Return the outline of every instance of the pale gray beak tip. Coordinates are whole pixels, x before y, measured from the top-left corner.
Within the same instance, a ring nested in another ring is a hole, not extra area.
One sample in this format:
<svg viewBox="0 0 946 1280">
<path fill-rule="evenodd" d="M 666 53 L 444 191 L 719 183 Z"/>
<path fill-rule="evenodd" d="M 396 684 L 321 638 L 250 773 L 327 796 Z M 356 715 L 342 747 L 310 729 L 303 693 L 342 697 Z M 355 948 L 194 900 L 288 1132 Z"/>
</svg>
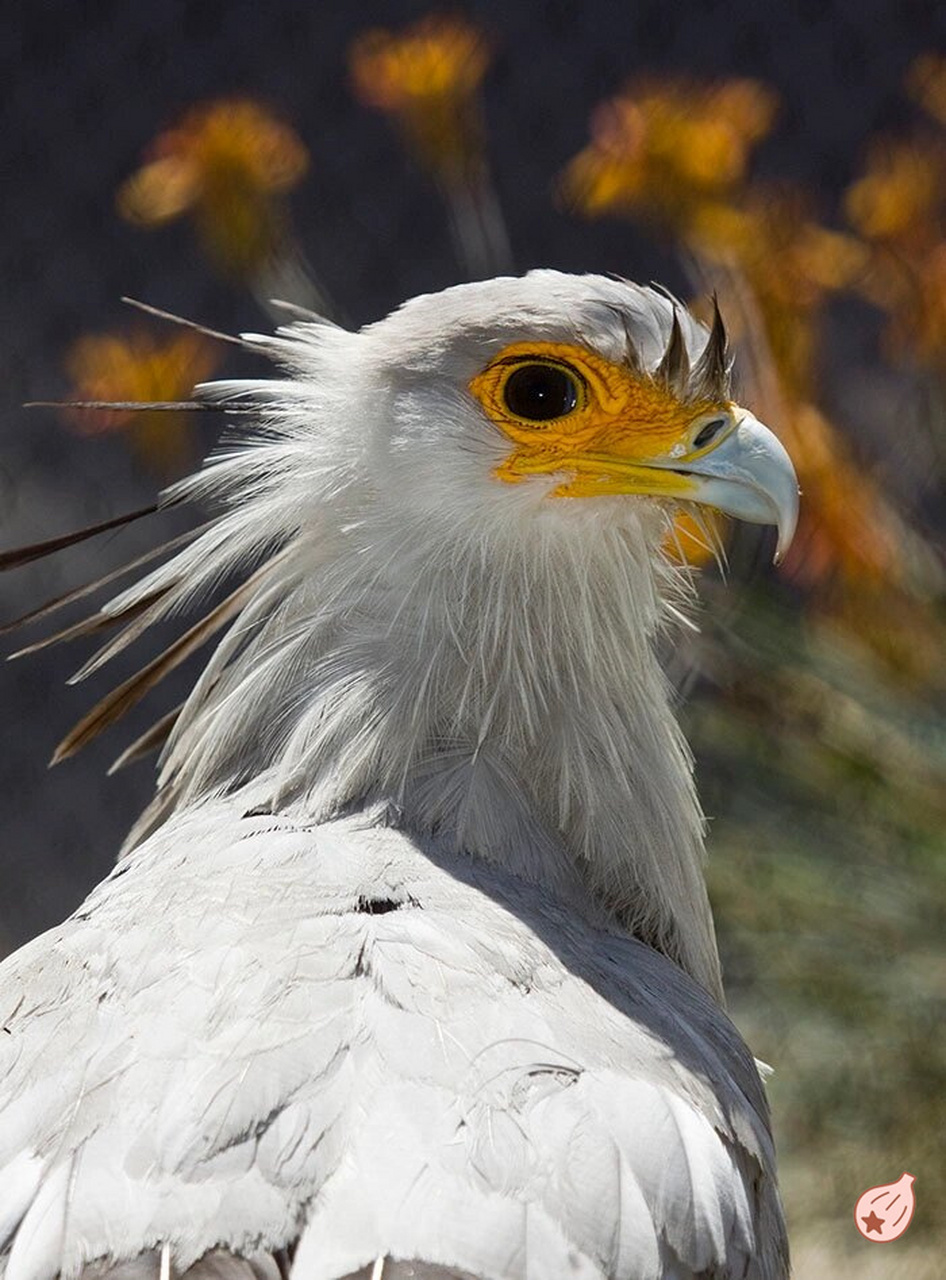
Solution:
<svg viewBox="0 0 946 1280">
<path fill-rule="evenodd" d="M 778 508 L 777 527 L 778 534 L 776 547 L 773 558 L 773 563 L 776 567 L 781 564 L 793 540 L 797 527 L 801 494 L 801 489 L 796 486 L 794 492 L 794 502 L 788 501 L 782 503 Z"/>
<path fill-rule="evenodd" d="M 688 472 L 698 486 L 695 500 L 706 503 L 740 519 L 755 523 L 775 525 L 778 533 L 774 562 L 778 564 L 783 558 L 793 539 L 798 524 L 800 491 L 796 474 L 788 453 L 774 434 L 750 413 L 743 411 L 739 425 L 716 448 L 688 466 Z"/>
</svg>

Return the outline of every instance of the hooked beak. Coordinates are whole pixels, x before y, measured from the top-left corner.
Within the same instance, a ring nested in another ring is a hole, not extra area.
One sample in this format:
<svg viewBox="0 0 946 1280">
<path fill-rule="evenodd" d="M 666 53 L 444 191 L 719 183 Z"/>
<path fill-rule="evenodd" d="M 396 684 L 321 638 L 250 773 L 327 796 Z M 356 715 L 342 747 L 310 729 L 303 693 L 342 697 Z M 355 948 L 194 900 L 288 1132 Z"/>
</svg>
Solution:
<svg viewBox="0 0 946 1280">
<path fill-rule="evenodd" d="M 798 522 L 799 490 L 796 473 L 786 450 L 774 434 L 749 412 L 736 408 L 739 418 L 735 426 L 713 443 L 699 451 L 666 453 L 658 457 L 623 457 L 618 449 L 577 451 L 552 463 L 543 458 L 529 468 L 519 462 L 520 470 L 548 471 L 553 464 L 556 470 L 573 471 L 572 478 L 557 488 L 556 495 L 576 497 L 610 494 L 638 494 L 689 501 L 707 505 L 748 522 L 776 525 L 778 532 L 775 560 L 778 564 L 791 542 Z"/>
<path fill-rule="evenodd" d="M 718 445 L 692 461 L 683 459 L 649 464 L 669 469 L 693 482 L 684 497 L 749 522 L 776 525 L 778 533 L 775 563 L 779 563 L 791 542 L 797 525 L 799 509 L 799 488 L 796 474 L 789 455 L 777 437 L 750 413 L 744 411 L 738 426 L 726 435 Z"/>
</svg>

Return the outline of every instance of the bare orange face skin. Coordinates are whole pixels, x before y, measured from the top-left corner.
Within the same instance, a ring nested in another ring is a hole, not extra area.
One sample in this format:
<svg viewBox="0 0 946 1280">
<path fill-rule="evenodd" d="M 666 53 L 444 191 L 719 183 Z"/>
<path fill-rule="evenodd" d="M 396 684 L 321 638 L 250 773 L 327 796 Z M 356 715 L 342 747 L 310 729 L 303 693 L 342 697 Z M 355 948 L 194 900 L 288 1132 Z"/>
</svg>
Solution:
<svg viewBox="0 0 946 1280">
<path fill-rule="evenodd" d="M 535 474 L 573 473 L 571 479 L 558 486 L 554 495 L 572 497 L 636 493 L 686 498 L 695 488 L 691 479 L 669 468 L 685 466 L 717 445 L 736 425 L 731 402 L 712 400 L 683 401 L 662 383 L 578 345 L 544 342 L 510 344 L 469 382 L 469 390 L 495 425 L 512 441 L 513 450 L 494 472 L 499 479 L 513 484 Z M 566 372 L 575 382 L 574 406 L 561 416 L 539 422 L 516 414 L 504 398 L 508 382 L 517 369 L 547 364 Z M 727 420 L 704 449 L 695 443 L 700 431 L 722 418 Z"/>
</svg>

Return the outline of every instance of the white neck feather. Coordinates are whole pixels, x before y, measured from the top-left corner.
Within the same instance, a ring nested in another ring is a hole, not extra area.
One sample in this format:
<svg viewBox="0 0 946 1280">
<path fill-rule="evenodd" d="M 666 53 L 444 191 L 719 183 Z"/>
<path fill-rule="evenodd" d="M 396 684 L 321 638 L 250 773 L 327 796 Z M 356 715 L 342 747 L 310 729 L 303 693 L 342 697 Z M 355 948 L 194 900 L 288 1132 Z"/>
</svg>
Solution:
<svg viewBox="0 0 946 1280">
<path fill-rule="evenodd" d="M 291 546 L 213 658 L 197 687 L 167 751 L 162 781 L 172 783 L 177 803 L 254 782 L 253 795 L 277 806 L 300 802 L 319 819 L 354 805 L 383 802 L 399 826 L 436 837 L 570 896 L 586 914 L 608 915 L 676 960 L 714 994 L 720 995 L 718 959 L 702 873 L 703 820 L 693 785 L 690 754 L 671 711 L 669 689 L 652 650 L 656 633 L 674 611 L 675 573 L 655 550 L 665 518 L 654 509 L 629 530 L 625 505 L 610 523 L 598 507 L 584 538 L 540 501 L 489 533 L 427 524 L 400 509 L 367 514 Z"/>
</svg>

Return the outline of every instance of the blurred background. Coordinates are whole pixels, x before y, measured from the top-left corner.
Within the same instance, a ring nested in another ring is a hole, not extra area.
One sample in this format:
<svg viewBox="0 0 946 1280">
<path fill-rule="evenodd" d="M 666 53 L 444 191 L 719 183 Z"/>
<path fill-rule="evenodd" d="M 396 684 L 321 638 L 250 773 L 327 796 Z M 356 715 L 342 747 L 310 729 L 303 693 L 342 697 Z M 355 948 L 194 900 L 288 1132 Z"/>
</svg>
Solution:
<svg viewBox="0 0 946 1280">
<path fill-rule="evenodd" d="M 806 499 L 796 546 L 776 571 L 767 532 L 681 524 L 669 552 L 695 566 L 702 600 L 701 634 L 667 649 L 711 827 L 710 877 L 732 1014 L 756 1054 L 776 1068 L 769 1087 L 798 1277 L 934 1278 L 943 1275 L 946 1105 L 946 752 L 943 559 L 946 354 L 946 8 L 932 0 L 802 0 L 766 7 L 750 1 L 486 0 L 444 13 L 402 0 L 356 5 L 44 0 L 7 6 L 0 35 L 2 210 L 0 318 L 0 541 L 11 548 L 139 507 L 211 449 L 220 424 L 213 416 L 21 408 L 31 400 L 176 400 L 202 377 L 259 371 L 239 349 L 122 305 L 125 294 L 230 333 L 272 327 L 274 295 L 360 325 L 414 294 L 473 277 L 540 266 L 658 280 L 700 309 L 715 288 L 739 353 L 740 397 L 781 434 L 796 461 Z M 90 652 L 87 640 L 0 666 L 5 837 L 0 848 L 0 953 L 60 920 L 105 872 L 152 787 L 148 762 L 107 779 L 114 756 L 189 687 L 187 669 L 118 729 L 48 775 L 45 765 L 59 739 L 95 699 L 151 656 L 124 658 L 77 689 L 64 682 Z M 135 525 L 8 574 L 0 583 L 3 622 L 152 547 L 155 531 Z M 917 1212 L 907 1236 L 882 1250 L 854 1230 L 852 1207 L 866 1186 L 896 1181 L 905 1169 L 916 1176 Z M 189 525 L 186 515 L 154 516 L 168 537 Z M 43 635 L 41 628 L 6 638 L 8 651 Z M 725 547 L 725 581 L 706 544 Z"/>
</svg>

